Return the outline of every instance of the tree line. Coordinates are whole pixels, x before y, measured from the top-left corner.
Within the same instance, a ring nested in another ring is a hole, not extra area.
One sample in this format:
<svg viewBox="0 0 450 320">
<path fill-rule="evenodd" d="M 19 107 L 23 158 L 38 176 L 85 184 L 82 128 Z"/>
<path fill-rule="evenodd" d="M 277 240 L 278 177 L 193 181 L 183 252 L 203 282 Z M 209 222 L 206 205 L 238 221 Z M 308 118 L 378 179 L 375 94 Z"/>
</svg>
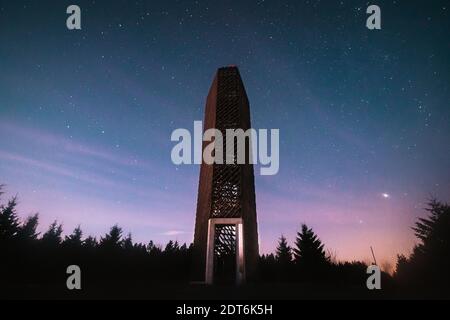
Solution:
<svg viewBox="0 0 450 320">
<path fill-rule="evenodd" d="M 298 282 L 314 284 L 351 287 L 360 288 L 366 288 L 367 270 L 368 265 L 362 261 L 340 262 L 335 259 L 331 253 L 325 250 L 325 246 L 315 232 L 305 224 L 302 224 L 300 229 L 297 234 L 293 248 L 289 245 L 286 238 L 282 235 L 279 239 L 275 253 L 261 256 L 261 268 L 262 277 L 270 281 L 285 282 Z M 391 281 L 389 274 L 383 273 L 383 279 Z"/>
<path fill-rule="evenodd" d="M 122 229 L 116 225 L 111 227 L 109 232 L 97 239 L 91 236 L 83 238 L 83 232 L 80 226 L 76 227 L 71 234 L 63 237 L 63 226 L 55 221 L 49 227 L 47 231 L 41 234 L 37 231 L 39 220 L 38 214 L 30 216 L 21 222 L 17 212 L 17 197 L 14 197 L 0 207 L 0 271 L 2 285 L 8 285 L 16 287 L 26 287 L 44 284 L 61 288 L 65 288 L 67 275 L 66 269 L 69 265 L 78 264 L 83 272 L 83 283 L 101 286 L 116 286 L 124 284 L 181 281 L 188 281 L 190 273 L 190 259 L 192 247 L 185 244 L 180 244 L 176 241 L 169 241 L 164 247 L 156 244 L 152 240 L 147 243 L 134 243 L 131 234 L 124 235 Z"/>
<path fill-rule="evenodd" d="M 385 288 L 402 297 L 408 296 L 433 297 L 449 297 L 450 279 L 450 205 L 433 199 L 428 202 L 426 209 L 427 216 L 418 218 L 412 229 L 418 241 L 409 257 L 402 254 L 398 255 L 395 271 L 392 276 L 383 272 L 383 283 Z M 290 247 L 285 237 L 280 237 L 275 254 L 261 256 L 261 268 L 265 279 L 288 282 L 296 281 L 318 283 L 325 283 L 329 285 L 364 286 L 366 277 L 367 264 L 359 261 L 347 262 L 336 261 L 333 256 L 325 251 L 324 245 L 315 233 L 304 224 L 297 234 L 294 246 Z"/>
<path fill-rule="evenodd" d="M 131 288 L 135 285 L 148 285 L 152 283 L 189 283 L 192 253 L 192 245 L 182 244 L 171 240 L 165 246 L 157 245 L 152 241 L 145 243 L 134 243 L 131 234 L 124 235 L 122 229 L 116 225 L 111 227 L 109 232 L 97 239 L 91 236 L 85 237 L 80 226 L 76 227 L 71 234 L 63 237 L 63 227 L 54 221 L 42 235 L 37 230 L 40 221 L 37 213 L 21 221 L 17 212 L 17 196 L 0 205 L 0 271 L 2 285 L 26 289 L 33 286 L 46 285 L 61 289 L 65 288 L 67 275 L 64 270 L 70 265 L 78 265 L 83 271 L 83 282 L 92 286 L 107 287 L 127 287 Z M 359 261 L 347 262 L 339 262 L 326 252 L 324 244 L 312 229 L 303 224 L 297 234 L 294 245 L 291 247 L 284 236 L 280 237 L 275 253 L 260 256 L 259 281 L 264 282 L 293 283 L 307 283 L 328 286 L 365 288 L 367 264 Z M 432 199 L 428 205 L 426 217 L 419 218 L 413 229 L 418 241 L 410 256 L 399 255 L 393 277 L 383 272 L 383 284 L 400 292 L 419 292 L 432 294 L 446 294 L 450 285 L 450 210 L 450 206 Z"/>
</svg>

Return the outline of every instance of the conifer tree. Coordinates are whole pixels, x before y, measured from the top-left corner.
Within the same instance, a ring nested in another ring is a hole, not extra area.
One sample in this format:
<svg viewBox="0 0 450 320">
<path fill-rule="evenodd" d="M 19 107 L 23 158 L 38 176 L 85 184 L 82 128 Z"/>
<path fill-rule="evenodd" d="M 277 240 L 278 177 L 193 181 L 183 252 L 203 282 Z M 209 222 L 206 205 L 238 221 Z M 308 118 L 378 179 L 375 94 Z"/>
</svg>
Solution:
<svg viewBox="0 0 450 320">
<path fill-rule="evenodd" d="M 19 230 L 19 219 L 16 211 L 17 201 L 17 197 L 13 197 L 8 203 L 5 207 L 3 204 L 0 208 L 0 240 L 10 240 L 16 237 Z"/>
<path fill-rule="evenodd" d="M 64 244 L 65 245 L 74 248 L 79 248 L 83 245 L 82 236 L 83 233 L 80 226 L 78 225 L 73 231 L 71 235 L 65 237 Z"/>
<path fill-rule="evenodd" d="M 292 261 L 292 250 L 290 246 L 288 244 L 286 238 L 282 235 L 279 240 L 278 247 L 277 245 L 276 252 L 276 259 L 279 264 L 283 266 L 285 266 L 289 265 Z"/>
<path fill-rule="evenodd" d="M 51 246 L 57 246 L 62 242 L 62 238 L 61 236 L 63 231 L 62 226 L 62 225 L 57 223 L 57 221 L 54 221 L 49 227 L 49 229 L 43 234 L 42 239 L 41 239 L 44 244 Z"/>
<path fill-rule="evenodd" d="M 38 226 L 39 220 L 39 216 L 37 213 L 33 215 L 28 217 L 22 225 L 20 226 L 17 234 L 19 239 L 27 241 L 32 240 L 36 240 L 39 235 L 40 234 L 36 231 Z"/>
<path fill-rule="evenodd" d="M 110 249 L 118 249 L 121 247 L 122 243 L 122 230 L 118 225 L 114 225 L 110 230 L 110 232 L 103 237 L 101 239 L 99 245 L 101 248 Z"/>
<path fill-rule="evenodd" d="M 92 250 L 96 249 L 98 247 L 98 243 L 95 237 L 89 236 L 84 240 L 83 245 L 83 247 L 87 249 Z"/>
<path fill-rule="evenodd" d="M 304 224 L 301 227 L 301 232 L 298 232 L 295 244 L 294 253 L 294 259 L 296 264 L 301 267 L 305 269 L 314 270 L 315 268 L 319 268 L 329 262 L 324 249 L 324 245 L 314 232 Z"/>
<path fill-rule="evenodd" d="M 128 233 L 127 237 L 123 240 L 123 247 L 128 253 L 132 251 L 133 251 L 134 247 L 132 239 L 132 237 L 131 233 Z"/>
</svg>

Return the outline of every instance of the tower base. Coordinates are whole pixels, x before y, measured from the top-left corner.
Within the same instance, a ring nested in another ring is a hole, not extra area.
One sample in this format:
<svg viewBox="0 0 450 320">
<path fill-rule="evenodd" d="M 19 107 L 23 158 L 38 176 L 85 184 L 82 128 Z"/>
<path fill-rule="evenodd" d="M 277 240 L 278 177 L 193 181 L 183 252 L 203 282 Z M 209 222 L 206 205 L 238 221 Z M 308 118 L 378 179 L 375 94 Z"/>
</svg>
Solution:
<svg viewBox="0 0 450 320">
<path fill-rule="evenodd" d="M 206 259 L 205 284 L 213 284 L 221 281 L 221 271 L 224 271 L 234 276 L 233 282 L 238 285 L 244 283 L 246 278 L 245 271 L 244 242 L 243 218 L 211 218 L 208 222 L 208 228 L 207 251 Z M 235 269 L 231 274 L 228 269 Z"/>
</svg>

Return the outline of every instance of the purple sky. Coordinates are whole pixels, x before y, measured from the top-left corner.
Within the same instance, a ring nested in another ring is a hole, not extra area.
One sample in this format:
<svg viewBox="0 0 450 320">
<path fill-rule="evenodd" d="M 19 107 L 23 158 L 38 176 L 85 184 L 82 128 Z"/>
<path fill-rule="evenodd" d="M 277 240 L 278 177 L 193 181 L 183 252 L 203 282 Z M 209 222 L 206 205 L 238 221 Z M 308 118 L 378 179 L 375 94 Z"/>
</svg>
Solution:
<svg viewBox="0 0 450 320">
<path fill-rule="evenodd" d="M 22 217 L 35 212 L 40 212 L 42 232 L 55 219 L 63 223 L 65 231 L 69 232 L 80 223 L 85 234 L 100 235 L 106 233 L 111 225 L 118 223 L 126 232 L 131 231 L 135 241 L 146 242 L 151 239 L 163 245 L 170 239 L 176 239 L 182 242 L 192 242 L 199 167 L 194 165 L 177 167 L 170 162 L 170 154 L 166 154 L 167 158 L 166 165 L 157 167 L 150 161 L 128 154 L 119 147 L 109 149 L 93 144 L 88 144 L 44 130 L 2 121 L 0 128 L 1 136 L 7 136 L 8 143 L 3 142 L 0 153 L 2 177 L 7 184 L 8 195 L 18 192 L 20 200 L 19 211 Z M 381 261 L 392 261 L 397 253 L 405 253 L 410 250 L 414 240 L 410 228 L 416 215 L 421 215 L 425 203 L 412 200 L 414 187 L 401 193 L 394 190 L 388 197 L 382 193 L 390 191 L 376 188 L 368 192 L 350 192 L 338 189 L 335 184 L 307 186 L 298 185 L 289 175 L 279 176 L 260 176 L 256 174 L 257 204 L 261 252 L 272 252 L 279 236 L 283 233 L 292 242 L 300 223 L 304 222 L 313 227 L 325 243 L 327 248 L 340 259 L 370 259 L 370 246 L 374 247 Z"/>
</svg>

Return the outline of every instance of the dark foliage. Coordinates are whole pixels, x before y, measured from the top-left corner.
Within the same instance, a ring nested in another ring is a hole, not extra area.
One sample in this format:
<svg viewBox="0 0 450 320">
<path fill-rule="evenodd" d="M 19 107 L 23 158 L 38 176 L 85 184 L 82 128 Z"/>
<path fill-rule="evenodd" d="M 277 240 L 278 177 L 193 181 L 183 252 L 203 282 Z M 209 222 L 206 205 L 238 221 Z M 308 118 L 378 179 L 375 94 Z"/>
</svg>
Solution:
<svg viewBox="0 0 450 320">
<path fill-rule="evenodd" d="M 0 241 L 8 241 L 17 235 L 19 228 L 19 219 L 17 215 L 16 209 L 17 201 L 17 196 L 8 201 L 7 206 L 3 205 L 0 206 L 1 213 L 0 218 Z"/>
<path fill-rule="evenodd" d="M 0 207 L 0 270 L 2 286 L 18 288 L 52 287 L 64 289 L 67 277 L 66 270 L 69 265 L 78 265 L 82 269 L 84 289 L 89 290 L 89 287 L 114 288 L 125 288 L 137 283 L 142 286 L 150 284 L 174 281 L 187 283 L 189 279 L 190 253 L 192 249 L 185 244 L 180 246 L 177 242 L 170 241 L 164 250 L 151 241 L 148 245 L 133 242 L 130 234 L 123 238 L 121 228 L 117 225 L 112 227 L 109 232 L 102 237 L 98 243 L 94 237 L 89 236 L 84 239 L 80 225 L 69 235 L 62 239 L 63 227 L 55 221 L 40 238 L 37 230 L 39 219 L 37 214 L 30 216 L 21 223 L 16 211 L 17 199 L 13 198 L 7 204 Z"/>
<path fill-rule="evenodd" d="M 301 229 L 297 234 L 294 250 L 294 260 L 297 270 L 297 275 L 302 279 L 312 279 L 316 280 L 323 279 L 326 272 L 330 264 L 329 259 L 326 255 L 324 248 L 324 245 L 314 232 L 304 224 L 302 224 Z"/>
<path fill-rule="evenodd" d="M 260 260 L 261 281 L 293 283 L 310 283 L 308 284 L 330 287 L 358 288 L 363 290 L 367 290 L 365 286 L 367 277 L 366 271 L 368 266 L 361 262 L 356 261 L 352 262 L 333 262 L 325 252 L 324 245 L 312 229 L 303 224 L 297 235 L 294 248 L 289 246 L 285 237 L 281 236 L 277 247 L 276 254 L 263 255 Z M 384 278 L 389 278 L 388 274 L 383 274 Z"/>
<path fill-rule="evenodd" d="M 415 246 L 412 253 L 409 258 L 402 255 L 398 256 L 396 272 L 395 276 L 400 285 L 406 288 L 419 290 L 426 294 L 447 292 L 450 285 L 450 206 L 439 202 L 433 199 L 429 203 L 427 208 L 428 216 L 424 218 L 419 218 L 415 225 L 412 229 L 420 242 Z"/>
<path fill-rule="evenodd" d="M 146 288 L 150 285 L 189 284 L 192 247 L 185 244 L 180 245 L 177 241 L 169 241 L 164 247 L 151 241 L 147 244 L 133 242 L 131 233 L 124 237 L 122 229 L 116 225 L 98 241 L 92 236 L 83 237 L 81 226 L 76 227 L 72 233 L 63 238 L 63 227 L 55 220 L 41 236 L 37 231 L 39 217 L 36 213 L 21 222 L 16 211 L 17 199 L 16 196 L 0 207 L 0 273 L 2 277 L 2 286 L 18 289 L 20 293 L 30 288 L 49 287 L 64 291 L 67 276 L 66 270 L 69 265 L 79 265 L 83 273 L 83 289 L 88 290 L 94 288 L 128 290 L 137 287 Z M 261 282 L 285 284 L 316 285 L 349 290 L 357 289 L 366 292 L 367 265 L 361 262 L 335 262 L 325 252 L 324 245 L 312 229 L 303 224 L 297 235 L 294 247 L 290 247 L 285 237 L 281 235 L 275 254 L 261 255 L 259 269 Z M 409 258 L 399 255 L 395 277 L 395 283 L 406 292 L 412 288 L 433 292 L 437 296 L 446 290 L 450 284 L 449 274 L 450 266 L 450 206 L 432 200 L 428 206 L 429 217 L 420 218 L 412 230 L 420 241 Z M 383 284 L 392 283 L 389 275 L 383 273 Z"/>
<path fill-rule="evenodd" d="M 281 235 L 276 251 L 275 260 L 277 265 L 276 276 L 278 280 L 288 280 L 290 275 L 292 274 L 292 266 L 293 268 L 292 259 L 292 250 L 290 246 L 289 246 L 285 237 Z"/>
<path fill-rule="evenodd" d="M 290 246 L 289 246 L 285 237 L 281 235 L 276 251 L 276 261 L 282 265 L 286 265 L 286 266 L 292 263 L 292 250 Z"/>
</svg>

